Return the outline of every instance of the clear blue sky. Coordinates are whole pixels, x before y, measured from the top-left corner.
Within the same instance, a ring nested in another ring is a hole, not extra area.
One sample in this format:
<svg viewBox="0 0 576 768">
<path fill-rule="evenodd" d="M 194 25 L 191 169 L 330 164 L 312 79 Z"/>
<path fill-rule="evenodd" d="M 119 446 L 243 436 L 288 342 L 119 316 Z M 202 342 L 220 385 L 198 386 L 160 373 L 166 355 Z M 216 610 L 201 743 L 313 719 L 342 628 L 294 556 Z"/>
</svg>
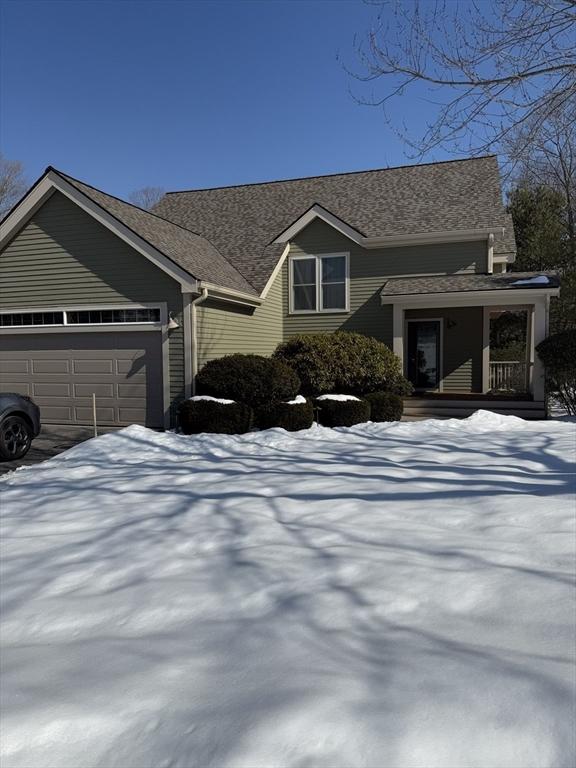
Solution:
<svg viewBox="0 0 576 768">
<path fill-rule="evenodd" d="M 354 33 L 365 33 L 375 16 L 375 9 L 357 0 L 217 0 L 165 2 L 69 0 L 65 2 L 4 0 L 1 7 L 0 143 L 5 156 L 22 161 L 30 182 L 50 164 L 121 197 L 144 185 L 176 189 L 224 185 L 362 169 L 410 163 L 402 144 L 388 128 L 379 109 L 357 105 L 348 90 L 355 86 L 336 59 L 338 50 L 349 63 L 354 63 Z M 422 119 L 425 104 L 412 97 L 403 99 L 403 117 L 409 124 Z M 440 152 L 429 160 L 444 158 Z"/>
</svg>

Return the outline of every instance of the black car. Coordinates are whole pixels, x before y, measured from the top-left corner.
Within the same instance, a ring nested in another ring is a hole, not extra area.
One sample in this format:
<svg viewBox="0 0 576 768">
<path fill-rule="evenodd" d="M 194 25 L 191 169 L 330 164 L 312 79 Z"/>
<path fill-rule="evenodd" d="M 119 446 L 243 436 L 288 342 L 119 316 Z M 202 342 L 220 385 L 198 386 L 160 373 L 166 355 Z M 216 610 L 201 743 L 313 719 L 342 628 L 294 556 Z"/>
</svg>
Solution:
<svg viewBox="0 0 576 768">
<path fill-rule="evenodd" d="M 14 393 L 0 393 L 0 460 L 12 460 L 20 458 L 26 454 L 30 447 L 32 440 L 39 434 L 41 426 L 40 421 L 40 411 L 38 407 L 29 397 Z"/>
</svg>

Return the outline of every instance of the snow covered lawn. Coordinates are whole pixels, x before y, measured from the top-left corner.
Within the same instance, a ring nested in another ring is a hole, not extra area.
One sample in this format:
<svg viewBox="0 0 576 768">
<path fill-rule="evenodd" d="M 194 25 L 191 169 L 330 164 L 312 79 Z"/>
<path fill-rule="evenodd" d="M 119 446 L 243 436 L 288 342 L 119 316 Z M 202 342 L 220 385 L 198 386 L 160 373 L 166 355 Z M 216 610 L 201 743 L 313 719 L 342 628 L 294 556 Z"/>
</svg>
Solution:
<svg viewBox="0 0 576 768">
<path fill-rule="evenodd" d="M 291 435 L 278 429 L 239 437 L 161 435 L 136 426 L 89 441 L 45 463 L 10 474 L 2 481 L 2 768 L 467 768 L 571 768 L 574 764 L 574 512 L 574 424 L 530 423 L 480 412 L 466 421 L 434 421 L 333 430 L 318 428 Z"/>
</svg>

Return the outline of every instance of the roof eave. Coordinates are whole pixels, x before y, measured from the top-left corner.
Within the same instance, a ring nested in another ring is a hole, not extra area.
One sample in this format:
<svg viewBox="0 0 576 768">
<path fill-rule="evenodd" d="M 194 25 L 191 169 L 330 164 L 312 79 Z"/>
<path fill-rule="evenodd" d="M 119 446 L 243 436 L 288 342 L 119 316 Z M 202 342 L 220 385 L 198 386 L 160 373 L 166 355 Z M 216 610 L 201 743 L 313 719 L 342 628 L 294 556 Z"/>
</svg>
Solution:
<svg viewBox="0 0 576 768">
<path fill-rule="evenodd" d="M 549 287 L 515 288 L 502 288 L 478 290 L 401 294 L 380 294 L 381 305 L 396 304 L 433 304 L 437 305 L 443 302 L 463 302 L 468 304 L 472 301 L 479 300 L 477 304 L 494 303 L 494 300 L 501 300 L 505 302 L 515 296 L 515 304 L 517 299 L 525 300 L 532 296 L 554 297 L 559 296 L 560 287 L 547 286 Z"/>
<path fill-rule="evenodd" d="M 261 305 L 264 299 L 259 296 L 246 293 L 237 290 L 224 287 L 217 284 L 202 280 L 199 284 L 198 293 L 204 288 L 208 290 L 210 298 L 219 299 L 231 303 L 239 304 L 247 306 L 257 307 Z"/>
<path fill-rule="evenodd" d="M 497 232 L 504 235 L 505 228 L 500 226 L 464 229 L 438 230 L 434 231 L 385 236 L 367 236 L 338 217 L 319 204 L 314 204 L 271 242 L 279 245 L 287 243 L 295 237 L 313 221 L 319 219 L 331 226 L 361 247 L 368 249 L 398 247 L 425 244 L 456 242 L 486 241 Z"/>
</svg>

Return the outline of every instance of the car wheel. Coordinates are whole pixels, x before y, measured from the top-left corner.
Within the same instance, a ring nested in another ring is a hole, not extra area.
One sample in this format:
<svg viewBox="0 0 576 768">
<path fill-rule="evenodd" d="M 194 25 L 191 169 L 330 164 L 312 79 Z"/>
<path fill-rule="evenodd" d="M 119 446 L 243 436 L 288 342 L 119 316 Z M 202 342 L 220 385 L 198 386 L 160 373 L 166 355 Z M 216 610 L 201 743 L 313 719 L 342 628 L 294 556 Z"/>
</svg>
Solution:
<svg viewBox="0 0 576 768">
<path fill-rule="evenodd" d="M 32 440 L 32 429 L 29 423 L 23 418 L 19 416 L 7 416 L 0 424 L 0 457 L 5 460 L 12 460 L 19 459 L 27 453 L 30 447 Z"/>
</svg>

